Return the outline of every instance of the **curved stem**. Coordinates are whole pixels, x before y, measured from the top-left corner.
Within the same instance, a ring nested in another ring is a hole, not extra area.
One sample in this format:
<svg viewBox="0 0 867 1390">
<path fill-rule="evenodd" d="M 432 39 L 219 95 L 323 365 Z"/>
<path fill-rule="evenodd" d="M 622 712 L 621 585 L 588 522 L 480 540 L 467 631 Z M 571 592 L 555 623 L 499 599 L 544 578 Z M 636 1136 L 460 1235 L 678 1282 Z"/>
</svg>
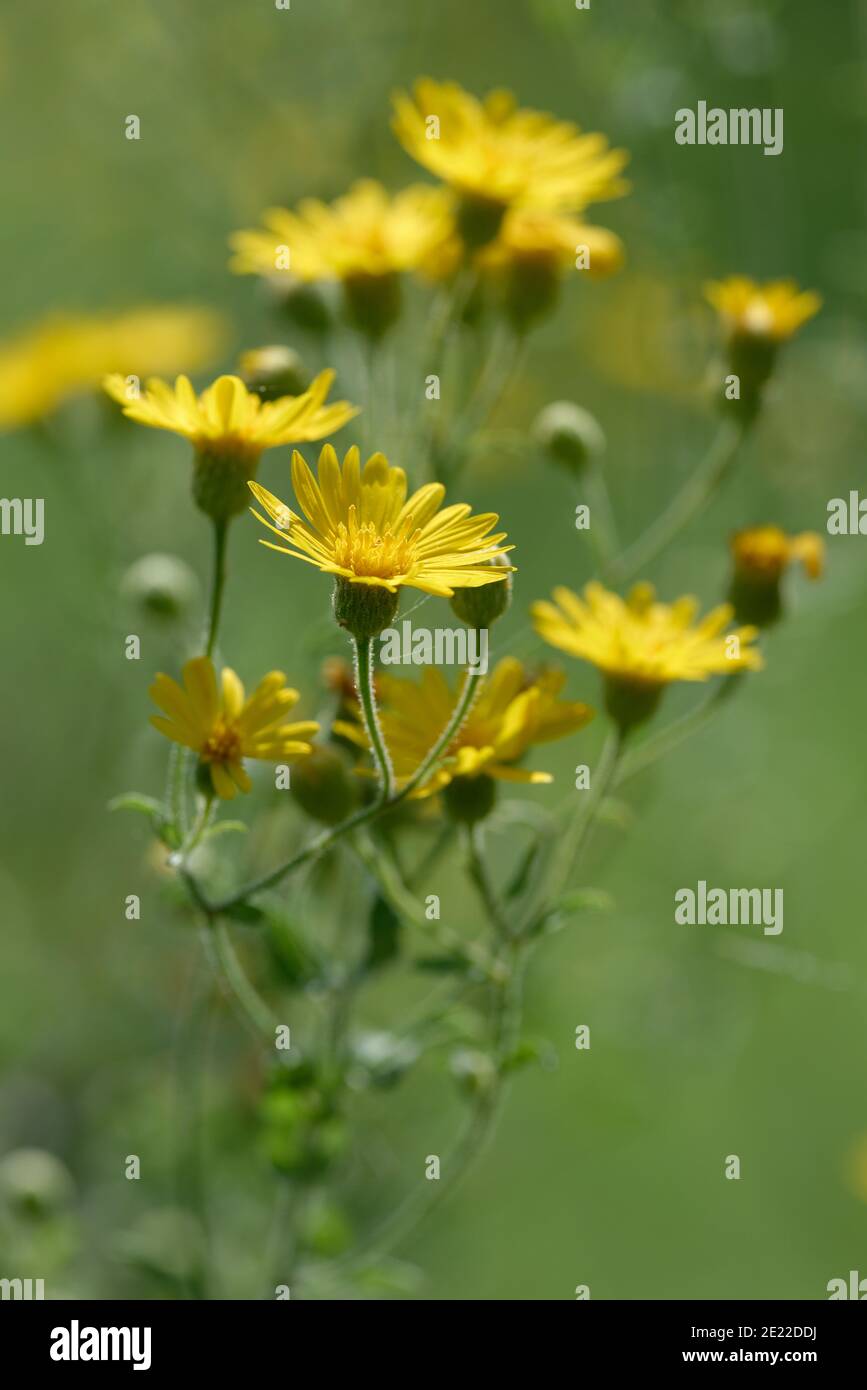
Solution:
<svg viewBox="0 0 867 1390">
<path fill-rule="evenodd" d="M 260 1040 L 264 1039 L 273 1047 L 277 1021 L 270 1008 L 258 993 L 247 976 L 236 954 L 227 927 L 218 920 L 211 918 L 201 934 L 206 954 L 216 973 L 227 985 L 235 1001 L 241 1016 L 254 1036 Z"/>
<path fill-rule="evenodd" d="M 666 509 L 631 546 L 608 566 L 607 579 L 623 585 L 633 578 L 657 557 L 660 553 L 703 509 L 724 480 L 733 465 L 748 428 L 741 423 L 724 421 L 720 426 L 705 457 L 676 494 Z"/>
<path fill-rule="evenodd" d="M 353 637 L 356 663 L 356 687 L 365 729 L 378 771 L 380 788 L 380 803 L 385 804 L 392 794 L 393 776 L 391 761 L 382 731 L 377 711 L 374 687 L 373 639 L 361 640 Z"/>
<path fill-rule="evenodd" d="M 228 520 L 214 520 L 214 559 L 208 624 L 206 636 L 205 654 L 208 658 L 212 657 L 219 628 L 226 575 L 226 547 L 228 532 Z"/>
<path fill-rule="evenodd" d="M 511 934 L 511 930 L 490 878 L 484 856 L 483 832 L 481 826 L 477 823 L 471 827 L 467 827 L 465 839 L 469 875 L 477 891 L 492 924 L 501 940 L 507 940 Z"/>
<path fill-rule="evenodd" d="M 624 757 L 617 771 L 613 786 L 619 786 L 663 757 L 712 720 L 741 683 L 743 672 L 723 678 L 719 686 L 691 711 L 647 739 Z"/>
</svg>

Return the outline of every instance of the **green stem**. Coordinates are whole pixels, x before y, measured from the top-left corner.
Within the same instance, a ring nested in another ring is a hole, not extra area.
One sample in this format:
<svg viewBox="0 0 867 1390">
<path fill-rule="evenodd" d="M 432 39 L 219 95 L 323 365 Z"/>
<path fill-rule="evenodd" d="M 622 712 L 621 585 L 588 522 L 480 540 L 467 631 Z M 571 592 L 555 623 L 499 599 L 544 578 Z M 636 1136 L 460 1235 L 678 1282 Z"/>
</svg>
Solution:
<svg viewBox="0 0 867 1390">
<path fill-rule="evenodd" d="M 628 549 L 610 564 L 606 577 L 617 584 L 625 584 L 647 567 L 704 508 L 732 468 L 747 428 L 741 423 L 723 421 L 705 457 L 676 494 L 667 508 Z"/>
<path fill-rule="evenodd" d="M 637 747 L 630 749 L 618 768 L 614 783 L 615 787 L 629 780 L 677 747 L 690 736 L 700 730 L 712 720 L 739 686 L 742 678 L 742 672 L 725 678 L 708 696 L 691 711 L 647 739 Z"/>
<path fill-rule="evenodd" d="M 203 929 L 202 938 L 204 949 L 217 975 L 227 985 L 242 1018 L 253 1035 L 260 1040 L 265 1039 L 270 1046 L 274 1045 L 277 1020 L 267 1003 L 263 1000 L 246 975 L 235 952 L 226 924 L 209 917 L 208 925 Z"/>
<path fill-rule="evenodd" d="M 511 934 L 511 929 L 490 879 L 484 855 L 483 832 L 479 823 L 466 828 L 465 840 L 468 872 L 488 915 L 490 921 L 501 940 L 507 940 Z"/>
<path fill-rule="evenodd" d="M 226 578 L 226 548 L 228 532 L 228 520 L 214 520 L 214 556 L 208 624 L 206 637 L 205 654 L 208 658 L 212 657 L 218 633 Z"/>
<path fill-rule="evenodd" d="M 374 685 L 373 639 L 361 640 L 353 637 L 356 662 L 356 685 L 363 721 L 378 772 L 380 789 L 380 803 L 386 803 L 392 794 L 393 782 L 393 772 L 390 758 L 379 720 L 376 704 Z"/>
</svg>

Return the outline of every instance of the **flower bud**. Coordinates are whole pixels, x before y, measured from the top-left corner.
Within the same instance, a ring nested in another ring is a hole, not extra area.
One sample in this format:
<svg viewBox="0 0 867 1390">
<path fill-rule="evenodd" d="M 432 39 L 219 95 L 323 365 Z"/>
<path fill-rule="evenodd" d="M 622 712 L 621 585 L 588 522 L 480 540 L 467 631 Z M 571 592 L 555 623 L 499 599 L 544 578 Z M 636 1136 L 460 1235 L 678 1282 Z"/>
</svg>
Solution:
<svg viewBox="0 0 867 1390">
<path fill-rule="evenodd" d="M 477 587 L 457 588 L 449 601 L 454 614 L 469 627 L 484 630 L 505 613 L 510 605 L 512 594 L 512 573 L 505 556 L 497 556 L 490 563 L 491 567 L 505 570 L 505 579 Z"/>
<path fill-rule="evenodd" d="M 286 317 L 296 326 L 306 331 L 319 334 L 328 330 L 333 324 L 335 307 L 332 288 L 328 283 L 304 282 L 293 276 L 281 275 L 278 285 L 280 305 Z"/>
<path fill-rule="evenodd" d="M 190 567 L 178 557 L 169 554 L 153 553 L 142 557 L 129 567 L 121 581 L 121 594 L 149 615 L 162 619 L 176 619 L 189 611 L 198 598 L 199 584 L 196 576 Z"/>
<path fill-rule="evenodd" d="M 292 769 L 290 787 L 292 797 L 310 817 L 327 825 L 333 825 L 344 819 L 356 808 L 359 798 L 358 784 L 351 774 L 343 757 L 335 748 L 324 745 L 315 745 L 309 756 L 300 760 Z"/>
<path fill-rule="evenodd" d="M 354 274 L 345 278 L 343 282 L 344 299 L 347 318 L 351 325 L 373 341 L 379 340 L 399 317 L 402 306 L 402 289 L 399 274 L 368 275 Z"/>
<path fill-rule="evenodd" d="M 813 531 L 790 537 L 777 526 L 767 525 L 740 530 L 730 538 L 730 547 L 734 563 L 728 598 L 735 611 L 735 617 L 738 623 L 767 628 L 779 620 L 783 611 L 781 586 L 784 573 L 794 561 L 800 561 L 809 578 L 814 579 L 821 577 L 824 560 L 824 545 L 821 537 Z"/>
<path fill-rule="evenodd" d="M 443 799 L 446 810 L 451 819 L 459 823 L 472 825 L 486 818 L 494 808 L 496 801 L 496 781 L 483 773 L 474 777 L 455 777 L 448 783 L 443 792 Z"/>
<path fill-rule="evenodd" d="M 538 415 L 532 427 L 533 438 L 552 461 L 567 468 L 578 475 L 591 460 L 598 458 L 604 453 L 606 443 L 604 431 L 589 411 L 567 400 L 549 403 Z"/>
<path fill-rule="evenodd" d="M 36 1218 L 48 1216 L 69 1202 L 73 1193 L 73 1180 L 66 1166 L 53 1154 L 45 1150 L 24 1148 L 8 1152 L 0 1163 L 0 1194 L 17 1214 Z"/>
<path fill-rule="evenodd" d="M 456 218 L 458 234 L 470 250 L 476 250 L 492 241 L 498 234 L 507 206 L 501 201 L 473 195 L 464 195 L 460 201 Z"/>
<path fill-rule="evenodd" d="M 245 352 L 239 359 L 240 375 L 249 389 L 255 391 L 263 401 L 272 401 L 286 395 L 295 396 L 303 394 L 308 388 L 312 379 L 299 354 L 293 349 L 285 345 L 275 344 Z"/>
</svg>

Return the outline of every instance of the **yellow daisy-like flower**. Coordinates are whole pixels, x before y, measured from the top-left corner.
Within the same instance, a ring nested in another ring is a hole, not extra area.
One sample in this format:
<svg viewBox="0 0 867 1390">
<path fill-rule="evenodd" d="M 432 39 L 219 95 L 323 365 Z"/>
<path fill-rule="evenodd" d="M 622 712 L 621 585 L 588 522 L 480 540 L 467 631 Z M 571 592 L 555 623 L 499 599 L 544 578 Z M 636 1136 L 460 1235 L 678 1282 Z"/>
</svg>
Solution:
<svg viewBox="0 0 867 1390">
<path fill-rule="evenodd" d="M 622 241 L 610 230 L 589 225 L 570 215 L 533 208 L 518 207 L 507 212 L 496 238 L 478 253 L 477 263 L 482 270 L 497 270 L 525 262 L 547 262 L 559 271 L 580 266 L 593 276 L 612 273 L 621 267 L 625 255 Z"/>
<path fill-rule="evenodd" d="M 186 376 L 177 377 L 174 387 L 156 378 L 149 379 L 144 393 L 135 394 L 136 384 L 119 375 L 108 376 L 103 384 L 107 393 L 124 406 L 124 414 L 141 424 L 173 432 L 189 439 L 196 452 L 195 498 L 202 510 L 217 518 L 240 512 L 248 500 L 246 485 L 263 451 L 283 444 L 320 439 L 337 431 L 359 412 L 346 401 L 324 403 L 336 373 L 329 370 L 321 372 L 303 394 L 264 402 L 236 376 L 221 376 L 198 397 Z"/>
<path fill-rule="evenodd" d="M 825 546 L 821 536 L 814 532 L 804 532 L 791 537 L 775 524 L 741 529 L 730 538 L 730 546 L 737 572 L 757 583 L 776 583 L 791 564 L 800 561 L 808 577 L 815 580 L 821 577 L 824 568 Z"/>
<path fill-rule="evenodd" d="M 135 372 L 139 376 L 162 371 L 197 370 L 216 356 L 225 337 L 225 326 L 220 316 L 208 310 L 178 306 L 144 306 L 115 316 L 53 316 L 0 346 L 0 430 L 26 426 L 50 414 L 67 396 L 98 386 L 105 375 L 112 372 Z"/>
<path fill-rule="evenodd" d="M 553 781 L 549 773 L 528 770 L 517 765 L 531 746 L 559 739 L 584 727 L 594 715 L 587 704 L 559 699 L 566 677 L 562 671 L 546 670 L 533 677 L 518 660 L 507 656 L 480 684 L 480 690 L 468 715 L 441 763 L 431 777 L 411 794 L 415 797 L 429 797 L 458 779 L 490 778 L 501 781 L 541 784 Z M 419 683 L 381 673 L 377 679 L 381 726 L 393 763 L 398 786 L 410 779 L 452 716 L 455 698 L 440 668 L 425 667 Z M 338 721 L 333 728 L 360 746 L 369 746 L 361 722 Z"/>
<path fill-rule="evenodd" d="M 767 525 L 739 530 L 729 539 L 734 566 L 729 595 L 737 620 L 765 627 L 777 621 L 783 612 L 782 579 L 788 567 L 799 560 L 810 580 L 820 579 L 824 566 L 825 545 L 821 536 L 813 531 L 790 537 L 778 526 Z"/>
<path fill-rule="evenodd" d="M 818 313 L 822 304 L 821 296 L 811 291 L 802 291 L 793 280 L 782 280 L 760 284 L 746 277 L 734 275 L 720 282 L 709 282 L 705 287 L 705 297 L 718 313 L 729 335 L 778 343 L 788 340 L 810 319 Z"/>
<path fill-rule="evenodd" d="M 317 722 L 284 723 L 285 716 L 300 698 L 297 691 L 286 686 L 286 676 L 277 670 L 267 674 L 248 698 L 236 673 L 228 667 L 222 670 L 219 686 L 213 664 L 204 656 L 188 661 L 183 668 L 183 687 L 164 673 L 158 674 L 148 693 L 164 714 L 150 716 L 150 723 L 169 739 L 195 751 L 209 770 L 214 792 L 223 799 L 232 799 L 238 791 L 249 792 L 252 784 L 242 762 L 246 758 L 282 763 L 311 754 L 309 738 L 319 730 Z"/>
<path fill-rule="evenodd" d="M 405 470 L 391 465 L 382 453 L 373 454 L 362 467 L 358 447 L 348 449 L 342 467 L 332 446 L 326 444 L 319 455 L 318 482 L 299 451 L 292 453 L 292 481 L 303 517 L 254 481 L 248 485 L 274 525 L 254 510 L 253 514 L 281 539 L 282 544 L 263 541 L 266 546 L 306 561 L 348 583 L 396 593 L 404 585 L 449 598 L 455 589 L 505 581 L 510 567 L 490 566 L 490 561 L 513 547 L 504 547 L 505 533 L 489 534 L 499 517 L 491 512 L 474 516 L 468 504 L 455 504 L 440 510 L 445 490 L 441 483 L 428 483 L 408 497 Z"/>
<path fill-rule="evenodd" d="M 629 156 L 622 150 L 612 150 L 603 135 L 582 133 L 576 125 L 535 110 L 517 109 L 513 94 L 500 90 L 491 92 L 482 102 L 455 83 L 419 79 L 412 95 L 400 92 L 395 95 L 393 129 L 408 153 L 469 201 L 505 208 L 516 204 L 544 209 L 583 209 L 592 203 L 621 196 L 629 187 L 620 176 Z M 479 235 L 479 245 L 497 231 L 495 219 L 490 220 L 490 236 Z"/>
<path fill-rule="evenodd" d="M 752 645 L 759 633 L 755 627 L 744 626 L 727 633 L 734 611 L 730 604 L 719 605 L 697 623 L 698 605 L 694 597 L 682 597 L 670 606 L 657 601 L 651 584 L 636 585 L 625 601 L 596 582 L 585 585 L 583 600 L 565 586 L 554 589 L 554 603 L 543 601 L 534 603 L 531 610 L 535 629 L 544 640 L 566 653 L 595 664 L 607 678 L 608 710 L 623 726 L 639 722 L 652 712 L 665 686 L 676 681 L 704 681 L 714 675 L 761 669 L 763 664 L 760 652 Z"/>
<path fill-rule="evenodd" d="M 230 239 L 235 255 L 230 267 L 237 273 L 273 276 L 285 271 L 304 281 L 333 278 L 343 280 L 357 276 L 375 277 L 408 271 L 424 271 L 426 264 L 454 234 L 452 202 L 447 190 L 416 184 L 392 196 L 377 180 L 358 180 L 347 193 L 329 205 L 314 199 L 302 200 L 296 213 L 280 208 L 268 209 L 263 218 L 265 230 L 239 231 Z"/>
</svg>

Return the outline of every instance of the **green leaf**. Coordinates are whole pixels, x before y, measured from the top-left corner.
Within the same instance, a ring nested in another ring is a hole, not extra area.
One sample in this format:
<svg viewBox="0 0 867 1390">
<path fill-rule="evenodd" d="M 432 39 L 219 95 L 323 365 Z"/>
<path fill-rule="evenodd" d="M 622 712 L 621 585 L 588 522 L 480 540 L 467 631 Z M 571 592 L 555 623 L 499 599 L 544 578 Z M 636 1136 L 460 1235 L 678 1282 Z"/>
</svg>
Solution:
<svg viewBox="0 0 867 1390">
<path fill-rule="evenodd" d="M 378 894 L 373 902 L 368 921 L 368 950 L 364 962 L 364 969 L 368 971 L 379 968 L 393 960 L 399 955 L 401 926 L 399 918 L 387 900 Z"/>
<path fill-rule="evenodd" d="M 324 975 L 324 962 L 307 940 L 300 928 L 286 915 L 285 911 L 266 907 L 267 939 L 273 956 L 285 984 L 292 988 L 301 988 Z"/>
<path fill-rule="evenodd" d="M 501 1063 L 501 1069 L 503 1073 L 513 1072 L 529 1065 L 537 1064 L 548 1070 L 553 1069 L 557 1064 L 558 1059 L 556 1050 L 550 1042 L 540 1039 L 521 1039 L 514 1049 Z"/>
<path fill-rule="evenodd" d="M 590 911 L 603 912 L 611 912 L 615 906 L 615 901 L 611 895 L 604 890 L 592 888 L 580 888 L 567 893 L 555 904 L 555 909 L 571 914 Z"/>
<path fill-rule="evenodd" d="M 519 896 L 525 889 L 538 857 L 540 848 L 540 842 L 537 837 L 527 848 L 519 860 L 515 871 L 506 887 L 505 893 L 506 899 L 513 899 Z"/>
<path fill-rule="evenodd" d="M 228 833 L 248 833 L 248 827 L 244 822 L 237 820 L 227 820 L 218 822 L 206 830 L 203 836 L 203 840 L 209 840 Z"/>
<path fill-rule="evenodd" d="M 223 914 L 232 920 L 251 925 L 261 925 L 266 921 L 267 915 L 263 908 L 253 903 L 242 901 L 225 909 Z"/>
<path fill-rule="evenodd" d="M 174 825 L 168 816 L 164 804 L 155 798 L 141 793 L 131 792 L 114 797 L 108 804 L 109 811 L 128 810 L 147 817 L 155 834 L 165 844 L 172 849 L 179 848 L 180 838 Z"/>
<path fill-rule="evenodd" d="M 465 955 L 459 952 L 423 957 L 417 957 L 412 961 L 415 968 L 428 973 L 466 973 L 474 968 L 473 962 Z"/>
</svg>

